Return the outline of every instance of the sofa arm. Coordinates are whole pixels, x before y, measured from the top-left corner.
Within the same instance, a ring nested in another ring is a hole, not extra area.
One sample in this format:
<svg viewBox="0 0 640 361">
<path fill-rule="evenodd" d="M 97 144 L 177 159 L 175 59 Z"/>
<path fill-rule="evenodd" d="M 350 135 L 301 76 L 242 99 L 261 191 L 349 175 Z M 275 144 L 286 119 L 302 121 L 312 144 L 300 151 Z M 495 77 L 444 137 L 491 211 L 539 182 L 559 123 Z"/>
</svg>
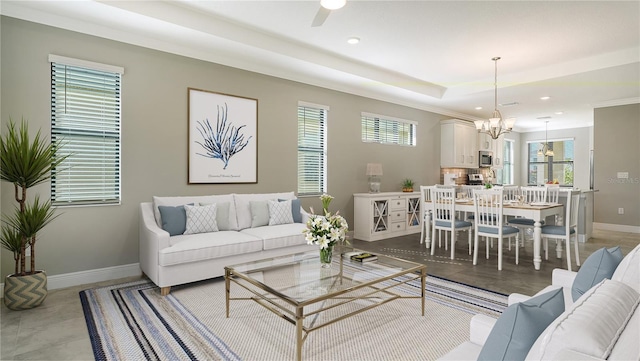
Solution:
<svg viewBox="0 0 640 361">
<path fill-rule="evenodd" d="M 531 296 L 517 293 L 513 293 L 508 296 L 508 305 L 510 306 L 514 304 L 519 302 L 523 302 L 527 300 L 533 296 Z"/>
<path fill-rule="evenodd" d="M 569 349 L 564 349 L 555 354 L 552 360 L 563 361 L 583 361 L 596 360 L 600 360 L 604 361 L 604 359 L 599 358 L 576 351 Z"/>
<path fill-rule="evenodd" d="M 158 284 L 159 256 L 160 250 L 169 247 L 169 233 L 160 228 L 157 224 L 155 220 L 152 203 L 140 203 L 139 234 L 139 254 L 140 266 L 142 270 L 154 283 Z"/>
<path fill-rule="evenodd" d="M 497 319 L 482 314 L 478 314 L 473 316 L 470 322 L 470 341 L 475 344 L 482 346 L 485 342 L 497 320 Z"/>
<path fill-rule="evenodd" d="M 569 271 L 564 269 L 559 269 L 557 268 L 552 271 L 552 285 L 554 286 L 571 288 L 573 284 L 575 278 L 578 272 Z"/>
</svg>

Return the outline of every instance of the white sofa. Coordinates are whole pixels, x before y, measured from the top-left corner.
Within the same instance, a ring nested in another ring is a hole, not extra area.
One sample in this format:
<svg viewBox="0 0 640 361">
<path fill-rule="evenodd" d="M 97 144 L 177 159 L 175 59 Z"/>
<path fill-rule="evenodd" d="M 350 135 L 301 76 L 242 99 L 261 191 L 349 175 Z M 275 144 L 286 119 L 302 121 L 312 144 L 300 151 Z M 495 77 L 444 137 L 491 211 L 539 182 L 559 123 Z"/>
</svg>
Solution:
<svg viewBox="0 0 640 361">
<path fill-rule="evenodd" d="M 529 351 L 525 360 L 640 360 L 640 265 L 640 244 L 628 254 L 617 267 L 611 279 L 607 279 L 593 287 L 574 302 L 571 296 L 571 287 L 577 273 L 555 268 L 552 275 L 552 284 L 535 295 L 538 295 L 562 287 L 565 301 L 565 311 L 542 332 Z M 477 360 L 484 344 L 497 319 L 482 315 L 475 315 L 470 322 L 470 339 L 443 356 L 440 360 Z M 527 300 L 528 296 L 513 293 L 509 298 L 509 305 Z"/>
<path fill-rule="evenodd" d="M 303 233 L 308 216 L 301 207 L 302 223 L 295 223 L 252 227 L 252 204 L 269 200 L 292 200 L 296 198 L 292 191 L 285 193 L 243 194 L 173 197 L 154 197 L 153 202 L 140 203 L 139 237 L 140 263 L 142 271 L 160 288 L 163 295 L 168 295 L 171 286 L 223 276 L 225 266 L 267 258 L 317 249 L 317 247 L 307 245 Z M 223 230 L 214 232 L 172 236 L 162 228 L 162 220 L 158 206 L 181 206 L 187 204 L 197 205 L 212 204 L 228 204 L 228 223 Z"/>
</svg>

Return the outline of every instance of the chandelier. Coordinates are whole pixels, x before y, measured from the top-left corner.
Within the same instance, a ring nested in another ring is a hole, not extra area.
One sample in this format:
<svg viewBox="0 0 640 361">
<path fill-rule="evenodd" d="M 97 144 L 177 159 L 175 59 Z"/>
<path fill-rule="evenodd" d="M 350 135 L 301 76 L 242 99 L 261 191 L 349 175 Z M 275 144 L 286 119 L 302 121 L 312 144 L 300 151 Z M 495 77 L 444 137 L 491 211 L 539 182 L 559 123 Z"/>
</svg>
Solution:
<svg viewBox="0 0 640 361">
<path fill-rule="evenodd" d="M 548 141 L 548 121 L 549 123 L 548 119 L 546 122 L 545 133 L 545 143 L 541 144 L 543 146 L 538 150 L 537 155 L 540 156 L 552 157 L 555 155 L 554 154 L 553 150 L 549 148 Z"/>
<path fill-rule="evenodd" d="M 502 135 L 510 132 L 515 124 L 515 118 L 503 119 L 502 115 L 498 109 L 497 92 L 497 61 L 501 59 L 500 57 L 495 57 L 491 59 L 495 62 L 495 80 L 494 84 L 495 88 L 495 96 L 494 111 L 491 118 L 488 120 L 480 120 L 474 121 L 476 128 L 479 133 L 485 133 L 491 136 L 492 139 L 498 139 Z"/>
</svg>

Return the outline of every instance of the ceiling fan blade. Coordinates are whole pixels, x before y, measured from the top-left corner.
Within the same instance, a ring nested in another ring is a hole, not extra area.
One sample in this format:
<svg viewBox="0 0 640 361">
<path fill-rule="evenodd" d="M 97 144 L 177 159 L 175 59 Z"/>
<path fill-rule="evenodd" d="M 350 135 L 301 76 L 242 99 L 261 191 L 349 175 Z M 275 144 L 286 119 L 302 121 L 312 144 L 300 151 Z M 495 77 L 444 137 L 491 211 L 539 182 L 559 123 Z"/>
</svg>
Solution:
<svg viewBox="0 0 640 361">
<path fill-rule="evenodd" d="M 312 27 L 318 27 L 322 25 L 325 21 L 331 12 L 332 11 L 323 7 L 320 7 L 314 18 L 312 22 Z"/>
</svg>

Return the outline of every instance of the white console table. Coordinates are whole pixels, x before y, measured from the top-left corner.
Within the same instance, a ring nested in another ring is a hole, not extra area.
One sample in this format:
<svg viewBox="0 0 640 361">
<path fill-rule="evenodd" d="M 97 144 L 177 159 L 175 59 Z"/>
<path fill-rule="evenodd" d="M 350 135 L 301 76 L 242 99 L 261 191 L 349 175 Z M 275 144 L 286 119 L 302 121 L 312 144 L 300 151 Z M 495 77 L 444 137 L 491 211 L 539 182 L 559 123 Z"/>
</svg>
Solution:
<svg viewBox="0 0 640 361">
<path fill-rule="evenodd" d="M 382 192 L 380 193 L 354 193 L 354 238 L 367 241 L 375 241 L 420 232 L 421 228 L 420 205 L 420 192 Z"/>
</svg>

